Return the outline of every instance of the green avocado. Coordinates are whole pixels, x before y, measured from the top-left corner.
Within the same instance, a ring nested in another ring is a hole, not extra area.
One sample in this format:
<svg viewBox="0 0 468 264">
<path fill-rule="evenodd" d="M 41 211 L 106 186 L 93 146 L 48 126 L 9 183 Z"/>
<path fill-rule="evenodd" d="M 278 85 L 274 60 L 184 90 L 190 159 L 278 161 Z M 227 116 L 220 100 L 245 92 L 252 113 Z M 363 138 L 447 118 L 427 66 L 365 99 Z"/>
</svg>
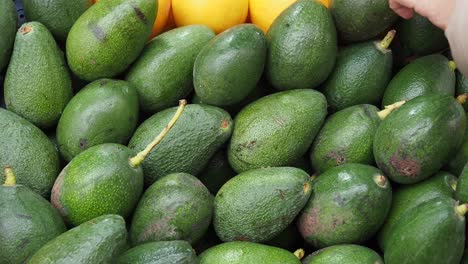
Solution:
<svg viewBox="0 0 468 264">
<path fill-rule="evenodd" d="M 465 131 L 464 135 L 463 140 L 460 147 L 458 149 L 456 154 L 452 156 L 450 160 L 446 165 L 446 169 L 450 172 L 455 175 L 460 175 L 465 165 L 468 161 L 468 114 L 467 117 L 467 126 L 465 127 Z"/>
<path fill-rule="evenodd" d="M 416 13 L 411 19 L 400 19 L 396 26 L 399 37 L 399 39 L 404 49 L 411 55 L 428 55 L 442 50 L 448 48 L 449 45 L 443 30 L 432 24 L 429 19 Z"/>
<path fill-rule="evenodd" d="M 190 244 L 185 241 L 175 240 L 173 241 L 169 241 L 151 242 L 140 245 L 129 250 L 122 254 L 118 259 L 116 263 L 119 264 L 199 264 L 197 256 Z"/>
<path fill-rule="evenodd" d="M 392 198 L 392 190 L 389 180 L 376 168 L 368 165 L 348 163 L 328 170 L 318 176 L 312 183 L 312 194 L 308 202 L 298 218 L 298 228 L 305 240 L 316 248 L 321 248 L 333 245 L 364 242 L 373 236 L 383 224 L 390 209 Z"/>
<path fill-rule="evenodd" d="M 193 69 L 196 57 L 200 51 L 215 35 L 213 31 L 204 25 L 192 25 L 174 29 L 164 33 L 151 40 L 143 50 L 141 55 L 130 69 L 126 77 L 127 81 L 134 85 L 137 89 L 142 110 L 153 114 L 168 107 L 177 105 L 177 101 L 188 95 L 192 89 L 193 85 Z"/>
<path fill-rule="evenodd" d="M 117 256 L 124 252 L 127 247 L 126 241 L 127 237 L 127 232 L 125 228 L 125 223 L 123 218 L 117 215 L 103 215 L 89 221 L 62 234 L 49 242 L 33 255 L 27 264 L 72 264 L 109 263 L 115 263 Z"/>
<path fill-rule="evenodd" d="M 395 31 L 390 31 L 387 36 L 381 41 L 372 41 L 351 45 L 344 48 L 339 52 L 335 68 L 327 80 L 323 85 L 322 91 L 326 97 L 331 109 L 335 111 L 341 110 L 347 107 L 362 104 L 368 104 L 379 105 L 388 84 L 391 78 L 393 62 L 392 51 L 388 48 L 392 40 L 395 35 Z"/>
<path fill-rule="evenodd" d="M 106 143 L 89 148 L 78 155 L 62 170 L 56 181 L 52 190 L 51 201 L 55 208 L 57 208 L 68 225 L 72 226 L 76 226 L 96 217 L 107 214 L 118 214 L 125 218 L 129 217 L 139 200 L 140 196 L 143 191 L 143 172 L 141 167 L 134 167 L 129 163 L 129 159 L 136 154 L 134 151 L 122 145 L 111 143 Z"/>
<path fill-rule="evenodd" d="M 468 201 L 468 163 L 467 163 L 459 176 L 458 182 L 456 186 L 455 199 L 461 202 L 462 203 L 467 203 Z"/>
<path fill-rule="evenodd" d="M 174 173 L 163 177 L 157 181 L 147 189 L 140 201 L 136 209 L 131 223 L 130 236 L 131 244 L 136 245 L 153 241 L 185 240 L 191 243 L 197 242 L 206 232 L 211 222 L 213 211 L 213 197 L 203 183 L 193 176 L 185 173 Z"/>
<path fill-rule="evenodd" d="M 358 163 L 372 165 L 374 161 L 372 149 L 374 137 L 381 120 L 378 114 L 379 109 L 372 105 L 364 104 L 349 107 L 333 114 L 327 118 L 325 122 L 314 141 L 311 148 L 310 157 L 312 165 L 316 172 L 321 173 L 331 168 L 347 163 Z"/>
<path fill-rule="evenodd" d="M 396 21 L 398 17 L 390 8 L 387 0 L 332 0 L 329 7 L 334 19 L 339 36 L 344 42 L 358 42 L 371 39 L 377 36 L 389 28 Z"/>
<path fill-rule="evenodd" d="M 301 264 L 298 258 L 293 254 L 283 249 L 265 245 L 249 242 L 240 242 L 236 241 L 221 244 L 213 247 L 207 250 L 200 255 L 200 264 L 257 264 L 261 263 L 276 264 Z"/>
<path fill-rule="evenodd" d="M 131 136 L 137 125 L 139 109 L 136 89 L 127 82 L 119 80 L 102 79 L 91 83 L 75 95 L 66 107 L 59 121 L 57 128 L 57 139 L 60 151 L 62 155 L 67 161 L 71 161 L 76 155 L 93 146 L 105 143 L 112 143 L 127 144 Z"/>
<path fill-rule="evenodd" d="M 11 60 L 6 73 L 4 87 L 4 96 L 7 109 L 16 113 L 41 128 L 50 128 L 56 125 L 64 108 L 72 97 L 72 90 L 71 81 L 68 70 L 61 51 L 58 47 L 53 37 L 46 27 L 37 21 L 23 24 L 16 34 L 16 38 Z"/>
<path fill-rule="evenodd" d="M 16 9 L 15 4 L 12 0 L 0 0 L 0 6 L 3 6 L 0 10 L 0 35 L 2 36 L 0 39 L 0 72 L 3 72 L 4 69 L 8 64 L 15 39 L 15 35 L 17 27 L 18 22 Z"/>
<path fill-rule="evenodd" d="M 263 73 L 267 49 L 267 42 L 264 34 L 262 30 L 253 24 L 242 24 L 231 28 L 218 35 L 203 48 L 197 57 L 193 70 L 194 84 L 195 92 L 204 103 L 217 106 L 232 105 L 240 102 L 248 96 L 256 87 Z"/>
<path fill-rule="evenodd" d="M 463 106 L 466 112 L 468 109 L 468 84 L 468 78 L 465 77 L 461 72 L 457 70 L 456 73 L 456 95 L 458 96 L 462 95 L 464 97 L 462 101 L 459 101 Z"/>
<path fill-rule="evenodd" d="M 15 169 L 16 179 L 19 184 L 26 186 L 47 199 L 49 195 L 55 180 L 60 171 L 59 158 L 53 144 L 41 130 L 26 120 L 7 110 L 0 108 L 0 146 L 0 168 L 4 168 L 5 166 L 9 166 Z M 1 182 L 4 176 L 2 171 L 0 179 Z"/>
<path fill-rule="evenodd" d="M 420 182 L 437 172 L 455 155 L 462 142 L 466 124 L 466 117 L 463 108 L 452 96 L 435 94 L 421 96 L 409 101 L 382 122 L 375 135 L 373 149 L 375 160 L 378 166 L 391 180 L 401 184 L 408 184 Z"/>
<path fill-rule="evenodd" d="M 318 1 L 303 0 L 299 0 L 286 9 L 272 24 L 267 34 L 267 38 L 269 46 L 267 54 L 267 61 L 265 67 L 265 73 L 271 84 L 278 90 L 287 90 L 296 89 L 315 88 L 325 81 L 334 68 L 337 50 L 337 40 L 336 31 L 332 16 L 327 8 Z"/>
<path fill-rule="evenodd" d="M 59 41 L 65 41 L 67 37 L 68 33 L 75 22 L 94 2 L 93 0 L 56 0 L 52 1 L 40 0 L 23 0 L 23 6 L 26 17 L 30 21 L 37 21 L 43 23 Z"/>
<path fill-rule="evenodd" d="M 401 186 L 393 192 L 392 206 L 388 215 L 385 223 L 379 232 L 377 236 L 380 248 L 384 249 L 389 236 L 392 234 L 392 229 L 404 215 L 423 203 L 437 197 L 453 197 L 455 193 L 455 189 L 458 189 L 457 184 L 457 178 L 453 175 L 449 173 L 440 171 L 430 178 L 417 184 Z"/>
<path fill-rule="evenodd" d="M 435 263 L 456 264 L 460 263 L 464 250 L 465 232 L 465 215 L 468 205 L 458 205 L 453 199 L 445 197 L 439 197 L 428 201 L 412 209 L 401 218 L 392 230 L 385 245 L 384 252 L 384 259 L 386 264 L 399 264 L 403 263 L 420 264 Z"/>
<path fill-rule="evenodd" d="M 222 186 L 230 179 L 236 175 L 236 173 L 231 167 L 228 161 L 227 156 L 226 150 L 223 148 L 216 152 L 207 164 L 205 168 L 201 171 L 198 177 L 202 183 L 206 186 L 211 193 L 215 195 Z"/>
<path fill-rule="evenodd" d="M 219 238 L 225 242 L 237 240 L 256 242 L 264 242 L 270 240 L 281 232 L 290 224 L 303 208 L 311 194 L 310 178 L 308 174 L 300 169 L 289 167 L 272 167 L 247 171 L 236 176 L 227 182 L 218 192 L 215 198 L 214 205 L 214 217 L 213 221 L 216 232 Z"/>
<path fill-rule="evenodd" d="M 0 215 L 0 263 L 8 264 L 21 263 L 25 263 L 27 259 L 49 241 L 67 230 L 65 225 L 59 214 L 51 204 L 41 196 L 25 186 L 16 184 L 14 175 L 11 168 L 7 167 L 4 173 L 8 175 L 3 186 L 0 185 L 0 205 L 2 212 Z"/>
<path fill-rule="evenodd" d="M 373 250 L 363 246 L 356 245 L 350 244 L 345 245 L 337 245 L 324 248 L 313 253 L 302 260 L 303 264 L 366 264 L 384 264 L 382 258 Z"/>
<path fill-rule="evenodd" d="M 157 8 L 157 1 L 151 0 L 107 0 L 105 1 L 100 1 L 93 5 L 79 17 L 70 30 L 66 43 L 66 52 L 68 63 L 73 73 L 83 80 L 92 81 L 101 78 L 111 78 L 121 73 L 136 59 L 143 48 L 151 32 L 155 19 Z"/>
<path fill-rule="evenodd" d="M 150 154 L 142 165 L 145 175 L 145 183 L 148 187 L 158 179 L 168 174 L 178 172 L 184 172 L 193 175 L 197 175 L 205 166 L 217 150 L 228 140 L 231 135 L 233 127 L 233 123 L 229 114 L 220 108 L 206 105 L 191 104 L 186 106 L 185 110 L 181 116 L 179 121 L 167 135 L 154 151 Z M 129 146 L 131 149 L 138 150 L 144 149 L 154 136 L 166 126 L 172 116 L 176 112 L 176 108 L 170 108 L 153 115 L 138 127 L 130 141 Z"/>
<path fill-rule="evenodd" d="M 406 66 L 397 73 L 390 82 L 387 87 L 384 94 L 382 105 L 388 105 L 405 100 L 410 100 L 419 96 L 434 93 L 455 96 L 455 70 L 453 62 L 449 62 L 447 58 L 439 54 L 435 54 L 418 58 Z"/>
<path fill-rule="evenodd" d="M 298 89 L 276 93 L 263 97 L 247 106 L 236 115 L 233 134 L 228 149 L 228 159 L 233 169 L 239 173 L 256 168 L 269 167 L 288 166 L 306 153 L 324 121 L 327 111 L 327 103 L 325 97 L 317 91 L 309 89 Z"/>
</svg>

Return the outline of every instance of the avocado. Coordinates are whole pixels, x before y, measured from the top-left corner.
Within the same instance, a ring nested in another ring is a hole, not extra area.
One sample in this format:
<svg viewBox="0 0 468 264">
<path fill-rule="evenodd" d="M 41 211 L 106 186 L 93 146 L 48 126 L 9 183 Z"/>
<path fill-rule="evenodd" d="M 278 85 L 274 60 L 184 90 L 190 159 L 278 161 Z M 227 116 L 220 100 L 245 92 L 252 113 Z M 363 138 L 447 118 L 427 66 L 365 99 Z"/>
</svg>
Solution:
<svg viewBox="0 0 468 264">
<path fill-rule="evenodd" d="M 199 256 L 200 260 L 200 264 L 238 264 L 257 263 L 280 264 L 299 264 L 301 263 L 295 255 L 283 249 L 265 245 L 249 242 L 242 242 L 236 241 L 221 244 L 208 249 Z"/>
<path fill-rule="evenodd" d="M 384 252 L 384 259 L 386 264 L 392 264 L 407 263 L 418 264 L 435 263 L 458 264 L 462 257 L 464 249 L 465 233 L 465 215 L 468 204 L 458 205 L 452 198 L 440 197 L 427 201 L 411 210 L 402 217 L 392 230 L 385 245 Z"/>
<path fill-rule="evenodd" d="M 450 157 L 454 156 L 462 142 L 466 124 L 465 112 L 461 106 L 451 95 L 429 94 L 412 99 L 386 118 L 378 128 L 374 138 L 373 152 L 377 165 L 391 180 L 401 184 L 410 184 L 420 182 L 441 169 L 443 165 L 449 161 Z"/>
<path fill-rule="evenodd" d="M 437 197 L 453 197 L 457 188 L 457 178 L 453 175 L 449 173 L 441 171 L 430 178 L 417 184 L 401 186 L 393 192 L 392 205 L 385 223 L 380 230 L 377 237 L 380 248 L 384 249 L 389 236 L 391 237 L 392 229 L 404 215 L 423 203 Z"/>
<path fill-rule="evenodd" d="M 396 25 L 396 29 L 398 33 L 400 42 L 405 50 L 412 55 L 428 55 L 442 50 L 448 48 L 449 45 L 443 30 L 432 24 L 429 19 L 416 13 L 411 19 L 401 19 Z"/>
<path fill-rule="evenodd" d="M 264 244 L 292 251 L 296 250 L 298 248 L 303 245 L 303 240 L 295 224 L 293 223 L 287 227 L 280 233 L 268 241 L 264 243 Z"/>
<path fill-rule="evenodd" d="M 4 69 L 8 64 L 13 46 L 18 22 L 16 9 L 14 1 L 8 0 L 0 0 L 0 6 L 3 6 L 0 10 L 0 35 L 2 36 L 0 39 L 0 72 L 3 72 Z"/>
<path fill-rule="evenodd" d="M 226 149 L 223 148 L 216 152 L 198 176 L 200 180 L 208 189 L 211 193 L 215 195 L 222 186 L 230 179 L 236 175 L 235 171 L 230 167 L 227 157 Z"/>
<path fill-rule="evenodd" d="M 59 157 L 52 143 L 43 132 L 28 121 L 7 110 L 0 108 L 0 146 L 0 168 L 8 166 L 14 167 L 17 183 L 26 186 L 42 196 L 48 199 L 51 190 L 55 180 L 60 171 L 59 164 Z M 1 182 L 4 176 L 2 172 L 0 179 Z"/>
<path fill-rule="evenodd" d="M 301 157 L 306 153 L 323 122 L 327 113 L 327 103 L 325 97 L 317 91 L 309 89 L 299 89 L 277 93 L 263 97 L 247 106 L 236 115 L 233 134 L 228 149 L 228 159 L 233 169 L 238 173 L 253 169 L 264 167 L 287 166 Z"/>
<path fill-rule="evenodd" d="M 389 181 L 379 169 L 368 165 L 348 163 L 328 170 L 318 176 L 312 183 L 312 194 L 308 202 L 298 218 L 297 224 L 300 232 L 306 241 L 316 248 L 321 248 L 337 244 L 360 243 L 369 239 L 377 232 L 384 222 L 391 206 L 392 194 L 392 189 Z"/>
<path fill-rule="evenodd" d="M 467 126 L 465 127 L 465 131 L 464 135 L 463 140 L 455 155 L 451 156 L 450 160 L 445 166 L 448 171 L 455 175 L 460 175 L 465 165 L 468 161 L 468 115 L 467 117 Z"/>
<path fill-rule="evenodd" d="M 419 96 L 433 93 L 455 96 L 455 70 L 453 62 L 449 62 L 447 58 L 439 54 L 435 54 L 418 58 L 406 66 L 397 73 L 390 82 L 387 87 L 384 94 L 382 105 L 389 105 L 399 101 L 410 100 Z"/>
<path fill-rule="evenodd" d="M 310 153 L 310 158 L 312 165 L 316 172 L 321 173 L 331 168 L 347 163 L 358 163 L 372 165 L 374 161 L 372 149 L 375 133 L 381 121 L 378 113 L 379 109 L 373 105 L 363 104 L 346 108 L 333 114 L 326 119 L 324 124 L 320 130 L 312 145 Z"/>
<path fill-rule="evenodd" d="M 327 80 L 323 85 L 322 91 L 326 97 L 331 109 L 335 111 L 341 110 L 347 107 L 362 104 L 368 104 L 379 105 L 388 84 L 391 78 L 393 62 L 392 51 L 388 48 L 394 37 L 396 32 L 392 29 L 382 41 L 372 41 L 351 45 L 341 49 L 338 55 L 336 65 L 333 71 Z"/>
<path fill-rule="evenodd" d="M 157 1 L 151 0 L 135 0 L 131 1 L 121 0 L 108 0 L 106 1 L 99 1 L 84 12 L 73 25 L 69 33 L 66 43 L 66 52 L 68 63 L 73 73 L 81 79 L 89 81 L 93 81 L 100 78 L 111 78 L 123 72 L 137 57 L 143 48 L 150 35 L 155 19 L 157 8 Z"/>
<path fill-rule="evenodd" d="M 229 114 L 220 108 L 206 105 L 191 104 L 187 106 L 178 123 L 174 127 L 156 149 L 150 154 L 143 164 L 143 168 L 145 175 L 145 185 L 149 186 L 158 179 L 168 174 L 178 172 L 184 172 L 193 175 L 197 175 L 205 166 L 215 152 L 228 140 L 232 133 L 233 123 Z M 132 149 L 139 150 L 143 149 L 152 139 L 156 133 L 164 128 L 176 110 L 176 108 L 169 108 L 153 115 L 138 127 L 130 141 L 128 146 Z"/>
<path fill-rule="evenodd" d="M 267 54 L 267 59 L 265 67 L 265 73 L 271 84 L 278 90 L 287 90 L 296 89 L 315 88 L 325 81 L 334 68 L 337 50 L 337 40 L 336 31 L 332 16 L 327 8 L 320 1 L 299 0 L 283 11 L 279 17 L 275 19 L 267 34 L 267 38 L 269 46 Z"/>
<path fill-rule="evenodd" d="M 466 112 L 467 110 L 468 112 L 468 105 L 467 101 L 468 97 L 468 78 L 465 77 L 462 73 L 457 70 L 456 73 L 456 95 L 459 96 L 459 101 L 463 106 Z M 460 99 L 460 98 L 463 98 L 461 102 Z"/>
<path fill-rule="evenodd" d="M 27 187 L 22 185 L 17 184 L 12 168 L 6 166 L 5 171 L 6 176 L 5 184 L 0 185 L 0 205 L 2 209 L 0 216 L 0 246 L 2 250 L 0 252 L 0 263 L 25 263 L 28 258 L 38 250 L 46 243 L 67 230 L 65 225 L 59 214 L 48 201 Z"/>
<path fill-rule="evenodd" d="M 341 40 L 345 42 L 358 42 L 368 40 L 377 36 L 390 27 L 399 18 L 390 8 L 387 0 L 332 0 L 330 4 L 330 10 L 333 16 L 338 34 Z"/>
<path fill-rule="evenodd" d="M 116 263 L 119 264 L 167 264 L 171 263 L 178 264 L 198 264 L 199 262 L 196 253 L 188 242 L 179 240 L 172 241 L 151 242 L 140 245 L 131 249 L 120 255 Z"/>
<path fill-rule="evenodd" d="M 89 221 L 62 234 L 49 242 L 33 255 L 27 264 L 71 264 L 106 263 L 115 263 L 117 256 L 121 254 L 127 247 L 126 243 L 127 235 L 124 219 L 120 216 L 116 215 L 103 215 Z"/>
<path fill-rule="evenodd" d="M 260 79 L 263 73 L 267 49 L 267 42 L 264 34 L 262 30 L 253 24 L 243 24 L 232 27 L 218 35 L 201 50 L 196 59 L 193 71 L 194 88 L 196 93 L 204 103 L 217 106 L 232 105 L 240 102 L 248 96 L 256 86 Z"/>
<path fill-rule="evenodd" d="M 58 47 L 53 37 L 44 25 L 38 22 L 30 22 L 22 25 L 22 27 L 18 30 L 10 63 L 5 77 L 4 90 L 4 96 L 7 109 L 14 112 L 41 128 L 47 128 L 54 127 L 57 123 L 63 110 L 72 96 L 72 92 L 71 81 L 68 70 L 61 51 Z"/>
<path fill-rule="evenodd" d="M 137 92 L 135 88 L 127 82 L 119 80 L 103 79 L 93 82 L 77 93 L 65 108 L 57 127 L 57 139 L 60 151 L 62 155 L 67 161 L 71 161 L 74 157 L 83 151 L 93 146 L 105 143 L 112 143 L 127 144 L 131 136 L 137 125 L 139 109 Z"/>
<path fill-rule="evenodd" d="M 174 173 L 163 177 L 157 181 L 147 189 L 140 201 L 136 209 L 131 223 L 130 238 L 132 245 L 136 245 L 152 241 L 186 240 L 191 243 L 197 242 L 206 232 L 211 222 L 213 211 L 213 197 L 203 183 L 193 176 L 185 173 Z"/>
<path fill-rule="evenodd" d="M 302 264 L 340 264 L 344 263 L 349 264 L 384 264 L 382 258 L 373 250 L 363 246 L 349 244 L 347 245 L 337 245 L 324 248 L 313 253 L 302 260 Z"/>
<path fill-rule="evenodd" d="M 52 1 L 36 0 L 23 0 L 23 6 L 25 14 L 29 21 L 36 21 L 40 22 L 46 26 L 56 38 L 59 41 L 63 42 L 66 40 L 68 33 L 75 22 L 93 3 L 93 0 L 56 0 Z"/>
<path fill-rule="evenodd" d="M 216 232 L 219 238 L 225 242 L 237 240 L 255 242 L 264 242 L 270 240 L 281 232 L 290 224 L 303 208 L 311 194 L 310 178 L 308 174 L 300 169 L 289 167 L 273 167 L 247 171 L 236 176 L 223 185 L 216 195 L 214 203 L 214 216 L 213 221 Z"/>
<path fill-rule="evenodd" d="M 171 30 L 160 35 L 150 41 L 143 50 L 141 55 L 130 69 L 125 79 L 137 88 L 139 97 L 141 108 L 145 112 L 153 114 L 163 109 L 177 105 L 177 101 L 188 95 L 192 89 L 193 77 L 193 68 L 196 57 L 200 51 L 215 35 L 213 31 L 204 25 L 191 25 Z"/>
<path fill-rule="evenodd" d="M 455 199 L 461 202 L 461 203 L 465 203 L 468 202 L 468 163 L 467 163 L 459 176 L 455 194 Z"/>
</svg>

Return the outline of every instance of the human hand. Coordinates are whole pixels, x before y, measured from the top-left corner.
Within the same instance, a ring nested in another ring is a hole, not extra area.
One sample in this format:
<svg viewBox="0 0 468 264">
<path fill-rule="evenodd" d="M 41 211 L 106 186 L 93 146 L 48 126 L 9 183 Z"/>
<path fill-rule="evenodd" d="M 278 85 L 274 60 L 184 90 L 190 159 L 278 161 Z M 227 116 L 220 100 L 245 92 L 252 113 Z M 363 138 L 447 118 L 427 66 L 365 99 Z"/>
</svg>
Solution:
<svg viewBox="0 0 468 264">
<path fill-rule="evenodd" d="M 427 17 L 433 24 L 442 29 L 445 30 L 446 28 L 453 10 L 455 2 L 455 0 L 389 0 L 389 4 L 390 8 L 394 10 L 397 14 L 406 19 L 409 19 L 413 17 L 414 12 L 416 12 L 422 16 Z"/>
</svg>

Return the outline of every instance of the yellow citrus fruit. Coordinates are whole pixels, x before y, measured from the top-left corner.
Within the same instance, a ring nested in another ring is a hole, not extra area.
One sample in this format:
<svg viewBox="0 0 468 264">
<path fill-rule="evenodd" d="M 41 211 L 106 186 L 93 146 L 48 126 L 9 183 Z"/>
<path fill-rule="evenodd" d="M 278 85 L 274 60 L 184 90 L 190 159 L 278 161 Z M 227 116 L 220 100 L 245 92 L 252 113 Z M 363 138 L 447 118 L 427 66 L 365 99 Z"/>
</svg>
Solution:
<svg viewBox="0 0 468 264">
<path fill-rule="evenodd" d="M 203 24 L 213 29 L 217 34 L 235 25 L 240 24 L 245 22 L 247 16 L 249 4 L 248 5 L 249 0 L 172 0 L 172 8 L 175 21 L 177 26 L 182 26 L 194 24 Z"/>
<path fill-rule="evenodd" d="M 161 32 L 164 28 L 165 27 L 168 20 L 169 15 L 171 6 L 171 0 L 155 0 L 158 1 L 158 9 L 156 17 L 156 20 L 153 26 L 152 32 L 150 38 L 152 38 Z M 100 0 L 93 0 L 95 4 L 96 3 Z"/>
<path fill-rule="evenodd" d="M 271 25 L 278 16 L 286 9 L 298 0 L 277 0 L 273 1 L 269 0 L 250 0 L 249 7 L 250 15 L 252 23 L 256 24 L 259 27 L 266 33 Z M 319 2 L 322 2 L 325 6 L 329 6 L 329 0 L 319 0 Z M 312 0 L 310 1 L 316 1 Z"/>
</svg>

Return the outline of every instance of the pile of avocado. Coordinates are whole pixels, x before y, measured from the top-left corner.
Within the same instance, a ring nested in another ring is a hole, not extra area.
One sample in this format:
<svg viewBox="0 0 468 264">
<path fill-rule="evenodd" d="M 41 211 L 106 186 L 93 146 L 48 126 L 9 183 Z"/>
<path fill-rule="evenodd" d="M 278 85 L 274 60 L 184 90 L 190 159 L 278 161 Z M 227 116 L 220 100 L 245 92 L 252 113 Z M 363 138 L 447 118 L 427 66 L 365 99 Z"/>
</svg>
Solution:
<svg viewBox="0 0 468 264">
<path fill-rule="evenodd" d="M 253 24 L 241 24 L 217 35 L 207 26 L 193 25 L 172 29 L 148 41 L 157 9 L 156 0 L 102 0 L 93 5 L 92 0 L 22 0 L 28 22 L 19 27 L 14 1 L 0 0 L 0 73 L 4 76 L 0 113 L 0 264 L 116 264 L 384 264 L 468 264 L 468 244 L 465 251 L 465 215 L 468 211 L 468 127 L 467 120 L 468 80 L 456 70 L 456 64 L 449 59 L 448 44 L 443 32 L 419 14 L 409 20 L 398 19 L 385 0 L 333 0 L 329 9 L 316 0 L 297 0 L 278 17 L 266 34 Z"/>
</svg>

